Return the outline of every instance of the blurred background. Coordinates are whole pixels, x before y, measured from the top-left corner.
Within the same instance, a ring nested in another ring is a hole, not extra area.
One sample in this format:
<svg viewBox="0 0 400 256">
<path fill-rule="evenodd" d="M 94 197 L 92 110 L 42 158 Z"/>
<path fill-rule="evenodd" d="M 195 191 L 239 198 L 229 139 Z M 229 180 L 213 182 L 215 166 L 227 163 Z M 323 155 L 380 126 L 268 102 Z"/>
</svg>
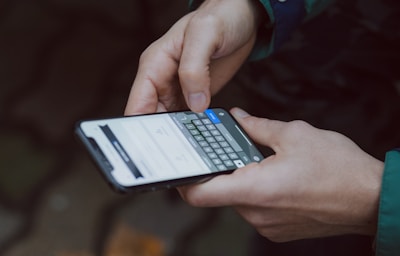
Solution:
<svg viewBox="0 0 400 256">
<path fill-rule="evenodd" d="M 193 208 L 182 202 L 175 190 L 129 195 L 118 195 L 107 186 L 75 138 L 73 132 L 75 122 L 81 119 L 122 115 L 130 88 L 135 75 L 140 54 L 149 44 L 160 36 L 180 17 L 188 11 L 187 0 L 166 1 L 156 0 L 139 1 L 125 0 L 117 1 L 37 0 L 0 0 L 0 254 L 13 256 L 22 255 L 208 255 L 261 255 L 264 249 L 258 251 L 259 237 L 231 208 L 205 209 Z M 304 25 L 277 54 L 266 60 L 246 64 L 224 90 L 213 99 L 213 105 L 225 107 L 240 106 L 253 114 L 283 120 L 303 119 L 318 127 L 338 131 L 350 137 L 366 151 L 383 160 L 385 151 L 400 145 L 399 121 L 400 73 L 396 64 L 399 58 L 398 41 L 382 40 L 378 30 L 349 16 L 350 7 L 342 0 L 318 18 Z M 390 28 L 397 27 L 398 19 L 386 19 L 368 14 L 388 12 L 384 6 L 371 1 L 359 16 L 373 18 Z"/>
<path fill-rule="evenodd" d="M 140 54 L 149 44 L 164 33 L 179 18 L 189 10 L 186 0 L 174 1 L 66 1 L 62 0 L 38 1 L 2 1 L 0 3 L 0 229 L 0 255 L 214 255 L 225 252 L 231 255 L 246 255 L 248 236 L 254 233 L 231 209 L 195 209 L 183 203 L 174 190 L 134 195 L 119 195 L 112 191 L 103 180 L 74 136 L 73 131 L 74 125 L 79 119 L 122 115 L 129 91 L 135 75 Z"/>
</svg>

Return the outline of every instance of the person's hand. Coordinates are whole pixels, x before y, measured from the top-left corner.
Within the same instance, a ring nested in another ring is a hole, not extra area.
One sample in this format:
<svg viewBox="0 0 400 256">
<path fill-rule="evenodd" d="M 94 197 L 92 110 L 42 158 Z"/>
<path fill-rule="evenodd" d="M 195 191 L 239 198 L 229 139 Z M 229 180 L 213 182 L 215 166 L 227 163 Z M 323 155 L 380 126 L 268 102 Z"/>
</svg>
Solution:
<svg viewBox="0 0 400 256">
<path fill-rule="evenodd" d="M 209 106 L 211 96 L 223 87 L 232 77 L 249 55 L 255 42 L 257 26 L 256 21 L 257 11 L 254 5 L 255 1 L 247 0 L 207 0 L 195 11 L 188 14 L 175 23 L 167 33 L 148 47 L 141 55 L 137 74 L 132 87 L 125 111 L 125 115 L 147 113 L 159 111 L 183 109 L 187 106 L 195 112 L 202 112 Z"/>
<path fill-rule="evenodd" d="M 274 241 L 278 242 L 351 233 L 373 235 L 376 229 L 379 196 L 383 163 L 364 152 L 354 143 L 346 137 L 336 132 L 317 129 L 302 121 L 283 122 L 253 117 L 239 109 L 233 109 L 232 113 L 248 134 L 257 142 L 273 149 L 276 152 L 259 163 L 246 166 L 228 175 L 220 175 L 204 183 L 179 188 L 182 197 L 190 204 L 203 207 L 214 206 L 234 206 L 240 215 L 258 230 L 260 234 Z"/>
</svg>

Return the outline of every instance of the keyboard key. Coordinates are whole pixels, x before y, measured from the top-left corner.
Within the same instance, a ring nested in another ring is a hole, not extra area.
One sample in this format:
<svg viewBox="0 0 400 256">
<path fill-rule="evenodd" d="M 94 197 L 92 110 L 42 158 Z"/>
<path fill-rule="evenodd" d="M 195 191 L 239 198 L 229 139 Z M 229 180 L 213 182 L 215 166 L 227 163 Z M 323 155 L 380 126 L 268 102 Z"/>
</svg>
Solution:
<svg viewBox="0 0 400 256">
<path fill-rule="evenodd" d="M 200 133 L 198 130 L 194 129 L 193 130 L 189 130 L 192 135 L 194 136 L 195 135 L 199 135 Z"/>
<path fill-rule="evenodd" d="M 217 158 L 218 157 L 216 153 L 212 152 L 213 153 L 209 153 L 208 156 L 211 158 Z"/>
<path fill-rule="evenodd" d="M 204 141 L 204 137 L 200 135 L 197 135 L 193 137 L 197 140 L 195 141 Z"/>
<path fill-rule="evenodd" d="M 237 168 L 240 168 L 245 166 L 245 164 L 240 160 L 234 160 L 234 162 Z"/>
<path fill-rule="evenodd" d="M 203 131 L 202 134 L 204 137 L 210 137 L 211 135 L 212 134 L 208 131 Z"/>
<path fill-rule="evenodd" d="M 206 127 L 208 130 L 214 130 L 219 133 L 219 132 L 220 131 L 216 130 L 216 126 L 212 124 L 207 124 Z"/>
<path fill-rule="evenodd" d="M 206 137 L 207 142 L 211 143 L 216 142 L 215 138 L 213 137 Z"/>
<path fill-rule="evenodd" d="M 222 134 L 217 130 L 211 130 L 209 129 L 211 133 L 213 136 L 218 136 Z"/>
<path fill-rule="evenodd" d="M 234 152 L 232 148 L 233 147 L 225 147 L 224 150 L 225 152 L 229 154 L 229 153 L 233 153 Z"/>
<path fill-rule="evenodd" d="M 237 154 L 235 153 L 232 153 L 228 154 L 229 158 L 232 159 L 238 159 L 239 158 Z"/>
<path fill-rule="evenodd" d="M 212 160 L 215 165 L 223 164 L 221 163 L 223 162 L 219 159 L 217 158 Z"/>
<path fill-rule="evenodd" d="M 220 146 L 224 148 L 227 147 L 229 147 L 229 145 L 226 141 L 224 142 L 220 142 Z"/>
<path fill-rule="evenodd" d="M 210 146 L 214 149 L 220 148 L 220 145 L 217 143 L 210 143 Z"/>
<path fill-rule="evenodd" d="M 228 167 L 232 167 L 236 165 L 232 162 L 234 161 L 229 160 L 225 160 L 227 161 L 224 161 L 224 164 Z"/>
<path fill-rule="evenodd" d="M 220 142 L 225 141 L 225 138 L 222 136 L 215 136 L 216 141 Z"/>
<path fill-rule="evenodd" d="M 217 148 L 216 150 L 215 148 L 215 153 L 219 155 L 224 154 L 224 150 L 221 148 Z"/>
<path fill-rule="evenodd" d="M 226 167 L 222 164 L 218 165 L 217 164 L 217 168 L 221 171 L 226 170 Z"/>
<path fill-rule="evenodd" d="M 202 118 L 200 119 L 206 118 L 206 115 L 203 113 L 196 113 L 198 118 Z"/>
<path fill-rule="evenodd" d="M 207 130 L 206 126 L 202 125 L 198 125 L 200 126 L 197 126 L 197 129 L 202 132 L 207 131 Z"/>
<path fill-rule="evenodd" d="M 213 150 L 212 148 L 207 146 L 208 147 L 204 147 L 203 149 L 206 153 L 210 153 L 214 151 Z"/>
<path fill-rule="evenodd" d="M 193 129 L 195 129 L 195 126 L 192 124 L 186 124 L 186 128 L 190 130 Z"/>
<path fill-rule="evenodd" d="M 202 119 L 202 123 L 206 125 L 211 124 L 213 123 L 208 119 Z"/>
<path fill-rule="evenodd" d="M 201 147 L 205 147 L 209 145 L 205 140 L 201 141 L 198 142 Z"/>
<path fill-rule="evenodd" d="M 229 158 L 227 154 L 223 154 L 219 155 L 220 159 L 224 161 L 227 160 L 229 160 Z"/>
<path fill-rule="evenodd" d="M 200 120 L 196 119 L 197 120 L 192 120 L 193 124 L 196 126 L 202 125 L 202 122 Z"/>
</svg>

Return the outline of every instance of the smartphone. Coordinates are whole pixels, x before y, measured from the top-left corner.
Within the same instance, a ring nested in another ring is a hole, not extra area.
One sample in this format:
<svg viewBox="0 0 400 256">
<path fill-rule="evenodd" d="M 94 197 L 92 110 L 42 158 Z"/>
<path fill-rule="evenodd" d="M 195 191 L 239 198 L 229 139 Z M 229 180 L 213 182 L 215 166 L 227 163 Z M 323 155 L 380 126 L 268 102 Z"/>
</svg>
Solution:
<svg viewBox="0 0 400 256">
<path fill-rule="evenodd" d="M 229 173 L 250 163 L 261 161 L 264 157 L 249 137 L 229 113 L 221 108 L 208 109 L 203 113 L 196 113 L 189 111 L 169 112 L 96 120 L 88 120 L 77 122 L 76 133 L 110 185 L 118 192 L 131 192 L 175 187 L 189 183 L 196 182 L 221 174 Z"/>
</svg>

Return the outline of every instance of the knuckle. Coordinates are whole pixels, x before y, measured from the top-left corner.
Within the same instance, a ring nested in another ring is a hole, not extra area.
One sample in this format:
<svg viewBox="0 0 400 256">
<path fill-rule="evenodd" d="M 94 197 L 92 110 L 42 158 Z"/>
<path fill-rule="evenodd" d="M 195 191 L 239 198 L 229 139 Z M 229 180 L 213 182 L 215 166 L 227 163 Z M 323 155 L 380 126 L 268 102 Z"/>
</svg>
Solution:
<svg viewBox="0 0 400 256">
<path fill-rule="evenodd" d="M 211 83 L 210 79 L 206 76 L 205 77 L 204 73 L 208 74 L 208 72 L 203 72 L 203 70 L 199 70 L 199 68 L 191 67 L 180 67 L 178 71 L 179 80 L 180 80 L 183 91 L 202 91 L 211 86 L 210 83 Z"/>
<path fill-rule="evenodd" d="M 287 128 L 282 131 L 285 132 L 290 136 L 296 137 L 303 136 L 311 131 L 313 127 L 309 124 L 307 122 L 300 120 L 289 121 Z"/>
<path fill-rule="evenodd" d="M 157 58 L 161 53 L 158 47 L 156 47 L 158 41 L 155 41 L 142 52 L 139 58 L 139 64 L 141 64 L 145 63 L 150 60 L 151 61 Z"/>
<path fill-rule="evenodd" d="M 194 80 L 198 77 L 198 72 L 192 67 L 180 67 L 178 71 L 178 74 L 181 79 Z"/>
<path fill-rule="evenodd" d="M 139 65 L 142 65 L 147 62 L 148 59 L 152 56 L 151 51 L 150 49 L 146 49 L 146 50 L 142 52 L 139 58 Z"/>
<path fill-rule="evenodd" d="M 300 130 L 302 131 L 307 130 L 311 128 L 311 125 L 306 122 L 302 120 L 295 120 L 290 122 L 289 121 L 290 128 L 294 130 Z"/>
<path fill-rule="evenodd" d="M 216 16 L 209 13 L 206 13 L 202 12 L 193 16 L 190 22 L 190 26 L 199 27 L 204 27 L 209 28 L 214 27 L 218 27 L 221 22 L 221 20 Z"/>
</svg>

